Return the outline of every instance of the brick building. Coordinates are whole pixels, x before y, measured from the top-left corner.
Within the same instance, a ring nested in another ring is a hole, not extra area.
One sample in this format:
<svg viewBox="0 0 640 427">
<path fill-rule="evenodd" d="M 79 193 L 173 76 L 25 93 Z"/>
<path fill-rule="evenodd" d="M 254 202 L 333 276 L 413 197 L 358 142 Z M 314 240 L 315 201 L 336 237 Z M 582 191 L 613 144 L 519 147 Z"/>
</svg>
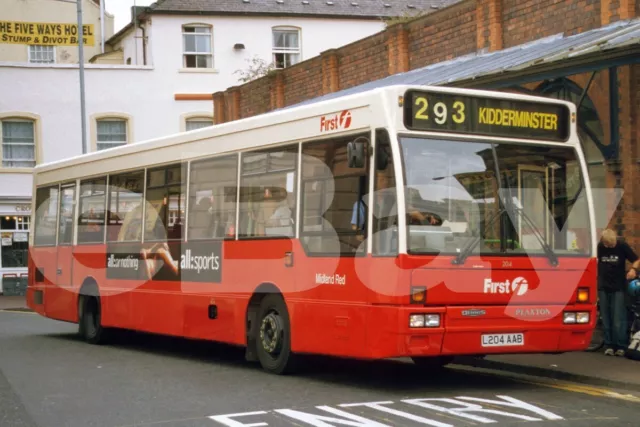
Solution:
<svg viewBox="0 0 640 427">
<path fill-rule="evenodd" d="M 496 89 L 538 94 L 569 100 L 579 105 L 579 127 L 590 170 L 590 178 L 594 187 L 623 189 L 623 196 L 610 223 L 636 247 L 640 249 L 640 167 L 640 127 L 637 122 L 640 108 L 640 0 L 463 0 L 441 10 L 387 27 L 385 31 L 302 62 L 293 67 L 214 94 L 214 116 L 217 123 L 243 118 L 282 108 L 361 90 L 365 88 L 396 83 L 413 83 Z"/>
</svg>

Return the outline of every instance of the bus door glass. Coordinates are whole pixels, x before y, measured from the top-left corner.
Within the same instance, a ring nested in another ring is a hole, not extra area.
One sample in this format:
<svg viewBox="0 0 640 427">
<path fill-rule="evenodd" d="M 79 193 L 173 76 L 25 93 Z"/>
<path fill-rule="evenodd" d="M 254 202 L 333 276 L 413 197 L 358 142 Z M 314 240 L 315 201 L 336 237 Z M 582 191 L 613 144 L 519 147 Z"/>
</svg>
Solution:
<svg viewBox="0 0 640 427">
<path fill-rule="evenodd" d="M 73 237 L 75 206 L 75 197 L 76 183 L 66 185 L 62 185 L 61 189 L 60 206 L 58 226 L 57 277 L 56 282 L 59 287 L 67 287 L 71 286 L 72 277 Z"/>
<path fill-rule="evenodd" d="M 55 279 L 55 285 L 51 289 L 45 300 L 45 306 L 48 315 L 63 320 L 73 320 L 75 313 L 75 306 L 73 302 L 74 293 L 71 289 L 72 285 L 73 245 L 76 183 L 61 185 L 60 193 L 58 219 L 58 240 L 57 257 Z"/>
<path fill-rule="evenodd" d="M 518 165 L 518 200 L 521 205 L 522 210 L 527 213 L 531 221 L 535 225 L 535 230 L 530 226 L 523 222 L 523 218 L 520 215 L 517 219 L 518 236 L 520 237 L 521 246 L 525 249 L 541 249 L 539 240 L 534 233 L 536 232 L 543 236 L 545 241 L 550 242 L 549 229 L 548 201 L 549 199 L 549 181 L 547 168 L 538 165 Z"/>
</svg>

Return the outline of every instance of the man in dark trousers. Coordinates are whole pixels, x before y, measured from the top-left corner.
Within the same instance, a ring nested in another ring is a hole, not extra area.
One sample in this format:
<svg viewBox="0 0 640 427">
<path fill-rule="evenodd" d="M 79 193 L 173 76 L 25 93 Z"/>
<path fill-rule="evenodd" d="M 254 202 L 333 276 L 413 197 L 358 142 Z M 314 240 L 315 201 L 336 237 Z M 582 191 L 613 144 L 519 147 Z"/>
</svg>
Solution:
<svg viewBox="0 0 640 427">
<path fill-rule="evenodd" d="M 627 280 L 635 278 L 640 267 L 640 261 L 634 251 L 626 242 L 618 241 L 616 233 L 612 229 L 607 229 L 602 232 L 602 237 L 597 249 L 598 265 L 598 295 L 604 331 L 604 337 L 605 355 L 624 356 L 628 345 L 627 314 L 625 300 Z M 627 260 L 633 264 L 631 269 L 625 273 Z"/>
</svg>

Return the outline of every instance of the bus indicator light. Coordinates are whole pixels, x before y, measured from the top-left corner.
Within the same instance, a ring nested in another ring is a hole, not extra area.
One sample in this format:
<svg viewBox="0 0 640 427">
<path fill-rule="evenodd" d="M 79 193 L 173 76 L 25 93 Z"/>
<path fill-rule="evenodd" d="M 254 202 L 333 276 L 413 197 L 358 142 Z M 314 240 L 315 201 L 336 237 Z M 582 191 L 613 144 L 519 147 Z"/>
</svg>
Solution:
<svg viewBox="0 0 640 427">
<path fill-rule="evenodd" d="M 577 298 L 578 302 L 584 303 L 589 301 L 589 289 L 587 288 L 579 288 L 578 291 L 578 296 Z"/>
<path fill-rule="evenodd" d="M 426 302 L 426 288 L 422 287 L 412 287 L 411 290 L 411 303 L 414 304 L 422 304 Z"/>
</svg>

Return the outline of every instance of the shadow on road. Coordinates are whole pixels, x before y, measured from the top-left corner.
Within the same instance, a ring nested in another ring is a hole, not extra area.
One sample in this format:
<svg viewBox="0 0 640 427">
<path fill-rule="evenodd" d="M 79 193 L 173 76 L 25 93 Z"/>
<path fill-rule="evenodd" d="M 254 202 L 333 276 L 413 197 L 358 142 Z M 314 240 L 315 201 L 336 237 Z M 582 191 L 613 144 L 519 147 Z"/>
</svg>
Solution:
<svg viewBox="0 0 640 427">
<path fill-rule="evenodd" d="M 288 377 L 285 381 L 300 381 L 322 383 L 333 386 L 345 386 L 373 390 L 378 389 L 392 391 L 463 390 L 467 393 L 472 389 L 482 390 L 490 386 L 499 393 L 501 389 L 511 392 L 517 389 L 531 387 L 499 377 L 457 369 L 455 364 L 438 371 L 426 371 L 419 368 L 410 361 L 396 360 L 378 360 L 374 361 L 346 359 L 324 356 L 305 356 L 301 358 L 300 367 L 294 375 Z M 228 369 L 248 370 L 260 376 L 265 376 L 260 381 L 268 381 L 274 377 L 263 371 L 259 364 L 244 361 L 244 348 L 207 341 L 202 341 L 130 331 L 117 331 L 104 350 L 110 348 L 127 351 L 215 365 Z M 87 346 L 76 333 L 40 334 L 39 339 L 63 340 L 76 343 L 80 346 Z"/>
</svg>

